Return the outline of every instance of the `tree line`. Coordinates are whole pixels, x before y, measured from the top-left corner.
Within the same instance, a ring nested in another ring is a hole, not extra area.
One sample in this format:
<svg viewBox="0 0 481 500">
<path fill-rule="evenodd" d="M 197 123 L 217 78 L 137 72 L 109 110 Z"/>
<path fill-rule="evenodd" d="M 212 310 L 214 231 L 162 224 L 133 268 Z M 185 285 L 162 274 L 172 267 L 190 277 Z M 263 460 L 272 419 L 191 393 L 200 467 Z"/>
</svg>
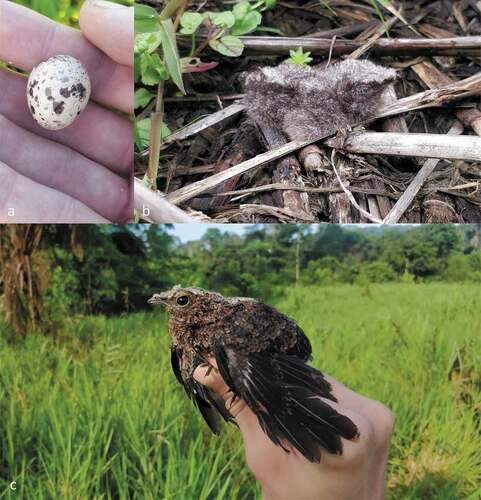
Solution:
<svg viewBox="0 0 481 500">
<path fill-rule="evenodd" d="M 149 308 L 145 300 L 155 291 L 166 289 L 174 285 L 199 286 L 230 295 L 253 296 L 271 300 L 296 284 L 324 286 L 339 284 L 357 284 L 391 282 L 423 282 L 429 280 L 481 282 L 481 225 L 462 226 L 446 225 L 402 226 L 383 228 L 359 228 L 334 225 L 251 225 L 242 235 L 225 232 L 220 228 L 209 228 L 199 240 L 183 243 L 177 238 L 173 225 L 85 226 L 58 226 L 12 225 L 0 227 L 0 314 L 18 337 L 33 329 L 57 331 L 69 316 L 79 314 L 120 314 Z"/>
</svg>

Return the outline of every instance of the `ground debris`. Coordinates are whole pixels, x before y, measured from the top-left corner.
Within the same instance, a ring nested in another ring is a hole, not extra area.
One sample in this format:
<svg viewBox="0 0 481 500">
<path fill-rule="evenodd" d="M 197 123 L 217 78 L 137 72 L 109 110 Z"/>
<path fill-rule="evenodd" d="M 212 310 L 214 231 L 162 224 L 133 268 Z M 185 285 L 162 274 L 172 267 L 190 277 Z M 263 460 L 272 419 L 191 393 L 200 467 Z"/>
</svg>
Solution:
<svg viewBox="0 0 481 500">
<path fill-rule="evenodd" d="M 322 2 L 292 0 L 264 13 L 263 25 L 280 29 L 279 37 L 262 31 L 243 38 L 245 49 L 243 55 L 234 59 L 208 52 L 202 57 L 219 63 L 213 70 L 185 75 L 186 97 L 175 97 L 175 87 L 166 86 L 165 117 L 174 134 L 163 145 L 159 168 L 158 187 L 172 203 L 184 210 L 194 209 L 216 222 L 351 222 L 397 221 L 406 223 L 437 222 L 481 223 L 481 162 L 461 144 L 473 143 L 476 149 L 481 130 L 481 112 L 479 108 L 481 85 L 478 81 L 460 96 L 439 94 L 437 107 L 410 109 L 366 123 L 367 130 L 341 130 L 333 141 L 333 133 L 309 147 L 288 148 L 289 137 L 275 138 L 259 124 L 242 99 L 246 75 L 267 66 L 276 66 L 285 61 L 288 48 L 303 46 L 311 52 L 313 69 L 354 57 L 396 70 L 397 79 L 383 89 L 384 104 L 396 107 L 398 100 L 474 78 L 481 73 L 481 22 L 478 2 L 402 2 L 402 11 L 383 10 L 384 27 L 375 8 L 366 3 L 347 8 L 340 5 L 329 8 Z M 349 153 L 349 139 L 343 151 L 343 139 L 368 132 L 365 138 L 382 139 L 381 134 L 406 134 L 407 145 L 402 157 L 384 146 L 364 152 Z M 450 142 L 461 136 L 459 151 L 448 158 L 423 154 L 419 133 L 433 140 L 449 133 Z M 285 145 L 285 153 L 216 183 L 211 177 Z M 142 175 L 147 162 L 148 150 L 138 155 L 137 174 Z M 201 2 L 201 9 L 219 10 L 217 2 Z M 185 194 L 185 190 L 196 183 L 204 183 L 192 196 Z M 333 167 L 331 159 L 333 145 L 337 147 Z M 407 134 L 412 135 L 412 149 Z"/>
</svg>

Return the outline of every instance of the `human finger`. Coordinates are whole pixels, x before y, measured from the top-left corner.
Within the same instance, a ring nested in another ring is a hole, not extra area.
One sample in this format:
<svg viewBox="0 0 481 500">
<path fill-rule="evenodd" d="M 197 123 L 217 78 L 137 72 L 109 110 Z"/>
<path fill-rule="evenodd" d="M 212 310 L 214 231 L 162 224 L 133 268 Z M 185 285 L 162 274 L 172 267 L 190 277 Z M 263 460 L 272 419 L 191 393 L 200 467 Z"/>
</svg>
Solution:
<svg viewBox="0 0 481 500">
<path fill-rule="evenodd" d="M 125 176 L 131 176 L 133 160 L 133 128 L 130 121 L 94 103 L 89 103 L 84 111 L 72 125 L 62 130 L 54 131 L 46 129 L 38 125 L 33 119 L 28 108 L 25 95 L 26 89 L 26 81 L 21 77 L 0 69 L 0 113 L 10 120 L 23 128 L 41 136 L 66 145 L 91 159 L 108 167 L 113 171 Z"/>
<path fill-rule="evenodd" d="M 208 357 L 208 363 L 199 365 L 194 371 L 193 378 L 223 398 L 226 408 L 239 424 L 246 422 L 246 419 L 251 420 L 250 414 L 254 415 L 243 399 L 236 396 L 226 383 L 219 372 L 217 363 L 214 357 Z"/>
<path fill-rule="evenodd" d="M 133 113 L 133 75 L 131 67 L 118 64 L 87 40 L 80 31 L 57 23 L 27 8 L 5 0 L 0 0 L 0 58 L 12 65 L 23 70 L 29 71 L 36 65 L 54 55 L 63 54 L 71 55 L 81 61 L 87 69 L 92 85 L 92 99 L 103 104 L 129 113 Z"/>
<path fill-rule="evenodd" d="M 209 357 L 208 362 L 200 365 L 196 368 L 193 375 L 195 380 L 222 396 L 228 393 L 230 390 L 218 371 L 217 363 L 214 357 Z"/>
<path fill-rule="evenodd" d="M 123 222 L 130 220 L 133 214 L 131 185 L 129 181 L 115 174 L 106 168 L 94 162 L 65 146 L 40 137 L 19 127 L 0 114 L 0 135 L 2 142 L 0 149 L 0 160 L 22 175 L 27 177 L 36 182 L 62 192 L 80 201 L 102 216 L 112 221 Z M 23 197 L 27 200 L 31 198 L 29 192 L 25 192 Z"/>
<path fill-rule="evenodd" d="M 134 8 L 121 5 L 114 2 L 103 0 L 87 0 L 81 8 L 79 20 L 80 28 L 84 36 L 94 45 L 99 48 L 116 62 L 123 65 L 129 66 L 133 66 L 134 36 Z"/>
<path fill-rule="evenodd" d="M 0 223 L 104 223 L 109 221 L 92 210 L 79 201 L 72 198 L 51 188 L 41 185 L 23 176 L 0 161 Z"/>
</svg>

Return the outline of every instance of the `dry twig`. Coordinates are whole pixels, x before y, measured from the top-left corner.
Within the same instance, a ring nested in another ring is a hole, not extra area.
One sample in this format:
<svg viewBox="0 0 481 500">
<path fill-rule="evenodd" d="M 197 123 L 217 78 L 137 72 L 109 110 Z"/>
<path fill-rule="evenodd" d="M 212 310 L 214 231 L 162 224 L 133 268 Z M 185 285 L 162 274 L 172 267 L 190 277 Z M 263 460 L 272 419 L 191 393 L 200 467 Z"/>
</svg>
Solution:
<svg viewBox="0 0 481 500">
<path fill-rule="evenodd" d="M 393 224 L 398 222 L 409 207 L 424 183 L 432 173 L 440 161 L 437 159 L 429 159 L 424 164 L 420 171 L 416 175 L 411 183 L 383 221 L 384 224 Z M 447 140 L 449 135 L 456 136 L 462 133 L 463 128 L 459 121 L 455 121 L 445 138 Z"/>
<path fill-rule="evenodd" d="M 327 140 L 326 144 L 333 148 L 354 153 L 371 154 L 378 154 L 394 156 L 432 158 L 451 160 L 481 161 L 481 137 L 467 135 L 452 137 L 440 134 L 395 133 L 383 132 L 354 132 L 345 137 L 335 137 Z"/>
<path fill-rule="evenodd" d="M 158 191 L 154 191 L 145 186 L 142 181 L 135 179 L 134 192 L 134 208 L 137 213 L 142 214 L 142 218 L 153 223 L 167 222 L 172 223 L 183 223 L 196 222 L 196 220 L 188 215 L 182 210 L 169 202 Z"/>
<path fill-rule="evenodd" d="M 418 55 L 452 55 L 457 56 L 462 55 L 479 56 L 481 44 L 481 36 L 467 36 L 465 37 L 439 38 L 431 39 L 415 38 L 411 39 L 405 38 L 378 39 L 370 48 L 371 53 L 378 56 L 395 55 L 409 56 Z M 328 55 L 331 44 L 331 39 L 311 38 L 300 37 L 296 38 L 248 36 L 241 37 L 245 47 L 246 54 L 280 55 L 289 54 L 289 50 L 295 50 L 300 47 L 305 51 L 309 51 L 315 55 Z M 337 39 L 332 49 L 332 53 L 337 56 L 351 53 L 363 46 L 364 42 Z"/>
</svg>

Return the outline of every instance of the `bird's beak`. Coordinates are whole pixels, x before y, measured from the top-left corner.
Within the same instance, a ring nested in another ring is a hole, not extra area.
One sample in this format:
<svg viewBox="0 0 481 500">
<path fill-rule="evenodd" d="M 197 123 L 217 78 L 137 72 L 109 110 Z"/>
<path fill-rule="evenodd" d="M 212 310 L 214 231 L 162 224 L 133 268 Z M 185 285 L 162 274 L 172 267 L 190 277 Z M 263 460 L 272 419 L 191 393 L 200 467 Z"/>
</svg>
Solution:
<svg viewBox="0 0 481 500">
<path fill-rule="evenodd" d="M 150 304 L 166 304 L 168 299 L 167 294 L 163 293 L 158 293 L 160 294 L 154 294 L 147 302 Z"/>
</svg>

